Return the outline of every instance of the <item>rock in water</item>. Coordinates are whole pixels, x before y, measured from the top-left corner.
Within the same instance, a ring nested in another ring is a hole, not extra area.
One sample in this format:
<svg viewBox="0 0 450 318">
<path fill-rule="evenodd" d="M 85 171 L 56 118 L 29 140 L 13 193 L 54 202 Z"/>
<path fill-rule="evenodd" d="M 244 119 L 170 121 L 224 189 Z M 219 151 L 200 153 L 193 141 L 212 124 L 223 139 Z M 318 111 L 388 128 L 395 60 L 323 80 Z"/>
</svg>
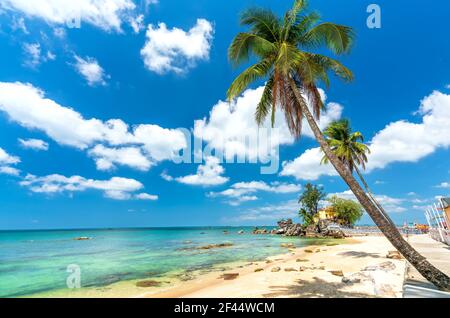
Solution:
<svg viewBox="0 0 450 318">
<path fill-rule="evenodd" d="M 137 287 L 157 287 L 161 285 L 161 283 L 157 281 L 151 280 L 144 280 L 142 281 L 138 281 L 136 284 Z"/>
</svg>

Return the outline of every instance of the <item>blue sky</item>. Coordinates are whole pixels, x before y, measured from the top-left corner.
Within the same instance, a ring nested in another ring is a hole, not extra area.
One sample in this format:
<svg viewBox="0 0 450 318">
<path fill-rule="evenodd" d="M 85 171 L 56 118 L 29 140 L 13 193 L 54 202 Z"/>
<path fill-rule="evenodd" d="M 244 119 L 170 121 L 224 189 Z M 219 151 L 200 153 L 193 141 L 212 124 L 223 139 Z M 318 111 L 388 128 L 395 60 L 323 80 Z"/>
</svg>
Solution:
<svg viewBox="0 0 450 318">
<path fill-rule="evenodd" d="M 107 9 L 90 6 L 91 0 L 79 1 L 80 6 L 72 8 L 71 2 L 46 0 L 48 11 L 32 1 L 4 0 L 0 5 L 0 142 L 0 229 L 161 226 L 274 224 L 277 219 L 296 215 L 296 200 L 306 182 L 321 184 L 328 193 L 350 197 L 344 184 L 329 167 L 319 166 L 320 154 L 307 128 L 301 140 L 296 142 L 288 136 L 283 118 L 279 115 L 276 126 L 280 155 L 280 168 L 277 174 L 260 174 L 260 164 L 227 164 L 207 156 L 202 163 L 174 163 L 171 156 L 187 145 L 186 137 L 179 128 L 191 130 L 196 137 L 203 136 L 204 142 L 226 151 L 254 151 L 232 142 L 242 133 L 256 131 L 252 116 L 263 83 L 257 83 L 231 106 L 223 102 L 227 88 L 241 69 L 234 69 L 227 61 L 226 51 L 234 35 L 243 30 L 238 24 L 238 16 L 245 8 L 256 5 L 270 8 L 281 14 L 290 7 L 292 1 L 155 1 L 103 0 L 111 5 Z M 382 28 L 370 30 L 366 25 L 368 1 L 342 0 L 337 3 L 321 0 L 311 0 L 310 6 L 322 14 L 323 19 L 352 26 L 358 35 L 352 53 L 340 59 L 355 73 L 355 82 L 348 84 L 333 80 L 330 88 L 324 91 L 328 108 L 322 119 L 322 127 L 331 120 L 346 117 L 364 134 L 372 149 L 366 179 L 396 222 L 424 222 L 423 211 L 438 196 L 450 193 L 449 135 L 450 107 L 450 44 L 447 40 L 449 2 L 442 0 L 434 1 L 424 6 L 417 1 L 380 1 Z M 74 11 L 80 19 L 80 28 L 73 28 L 66 21 L 73 21 Z M 370 223 L 366 215 L 361 223 Z"/>
</svg>

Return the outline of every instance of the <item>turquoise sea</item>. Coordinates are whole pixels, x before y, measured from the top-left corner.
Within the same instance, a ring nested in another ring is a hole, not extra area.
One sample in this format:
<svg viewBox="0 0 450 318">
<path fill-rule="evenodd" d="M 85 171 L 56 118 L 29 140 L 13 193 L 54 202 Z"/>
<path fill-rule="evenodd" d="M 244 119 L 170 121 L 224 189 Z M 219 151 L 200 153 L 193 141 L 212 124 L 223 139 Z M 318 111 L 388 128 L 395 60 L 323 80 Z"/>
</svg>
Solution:
<svg viewBox="0 0 450 318">
<path fill-rule="evenodd" d="M 53 230 L 31 231 L 0 231 L 0 297 L 11 297 L 24 296 L 66 288 L 67 270 L 68 265 L 77 264 L 81 270 L 81 287 L 105 286 L 121 281 L 152 277 L 162 277 L 169 272 L 178 271 L 187 272 L 211 268 L 216 265 L 239 261 L 252 261 L 261 260 L 269 256 L 284 253 L 288 250 L 279 246 L 284 242 L 290 242 L 299 247 L 318 243 L 317 240 L 294 238 L 285 238 L 273 235 L 251 235 L 252 228 L 240 227 L 227 228 L 223 227 L 194 227 L 186 228 L 107 229 L 89 230 Z M 232 243 L 230 247 L 202 250 L 196 247 L 227 242 Z M 89 240 L 73 240 L 78 237 L 89 237 Z M 238 230 L 244 230 L 245 234 L 238 234 Z"/>
</svg>

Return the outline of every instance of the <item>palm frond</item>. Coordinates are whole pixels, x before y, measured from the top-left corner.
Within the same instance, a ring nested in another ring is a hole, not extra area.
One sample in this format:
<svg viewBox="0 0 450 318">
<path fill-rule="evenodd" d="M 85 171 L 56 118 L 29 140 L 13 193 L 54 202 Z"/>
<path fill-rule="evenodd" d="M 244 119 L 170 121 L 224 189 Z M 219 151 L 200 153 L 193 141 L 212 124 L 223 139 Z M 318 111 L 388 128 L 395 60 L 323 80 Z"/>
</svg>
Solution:
<svg viewBox="0 0 450 318">
<path fill-rule="evenodd" d="M 336 24 L 328 22 L 324 22 L 315 26 L 306 33 L 305 38 L 305 42 L 310 44 L 314 46 L 326 45 L 333 53 L 337 54 L 341 54 L 349 52 L 353 43 L 354 35 L 353 29 L 350 27 Z"/>
<path fill-rule="evenodd" d="M 260 100 L 256 108 L 255 116 L 255 120 L 260 127 L 264 122 L 272 107 L 272 112 L 274 112 L 274 107 L 272 104 L 272 95 L 274 83 L 274 79 L 273 75 L 272 75 L 267 82 Z M 271 115 L 274 116 L 274 114 Z"/>
<path fill-rule="evenodd" d="M 265 59 L 251 66 L 241 73 L 233 82 L 227 92 L 227 97 L 229 101 L 235 98 L 245 90 L 250 84 L 258 79 L 264 78 L 269 73 L 273 63 L 270 59 Z"/>
<path fill-rule="evenodd" d="M 240 22 L 242 25 L 246 25 L 251 26 L 251 32 L 260 36 L 271 42 L 276 42 L 280 37 L 281 28 L 281 24 L 279 20 L 275 14 L 271 11 L 266 9 L 258 8 L 250 8 L 243 12 L 241 16 Z"/>
<path fill-rule="evenodd" d="M 233 40 L 228 50 L 228 56 L 230 61 L 232 61 L 234 65 L 238 65 L 243 62 L 248 60 L 251 53 L 256 55 L 261 58 L 263 58 L 268 55 L 272 53 L 275 49 L 275 45 L 261 36 L 255 34 L 242 32 L 237 35 Z"/>
</svg>

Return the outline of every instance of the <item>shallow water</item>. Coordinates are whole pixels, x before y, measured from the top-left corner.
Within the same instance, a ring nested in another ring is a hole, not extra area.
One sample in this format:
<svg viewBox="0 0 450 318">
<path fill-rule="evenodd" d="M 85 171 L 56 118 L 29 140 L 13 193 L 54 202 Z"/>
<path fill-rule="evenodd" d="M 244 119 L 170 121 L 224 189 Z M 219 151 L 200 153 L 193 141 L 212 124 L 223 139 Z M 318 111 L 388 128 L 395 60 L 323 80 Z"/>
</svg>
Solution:
<svg viewBox="0 0 450 318">
<path fill-rule="evenodd" d="M 249 261 L 262 260 L 268 256 L 284 253 L 287 249 L 279 247 L 281 242 L 292 242 L 298 247 L 320 243 L 320 240 L 292 238 L 268 235 L 251 235 L 252 228 L 199 227 L 195 228 L 159 228 L 137 229 L 36 231 L 0 231 L 0 297 L 10 297 L 21 296 L 67 288 L 66 281 L 69 274 L 67 270 L 68 265 L 75 264 L 81 269 L 81 287 L 103 286 L 122 281 L 150 277 L 162 277 L 170 272 L 206 270 L 218 264 L 240 261 Z M 230 247 L 200 250 L 196 247 L 227 242 L 232 243 Z M 77 241 L 74 237 L 90 237 L 90 240 Z M 237 234 L 242 228 L 245 234 Z"/>
</svg>

